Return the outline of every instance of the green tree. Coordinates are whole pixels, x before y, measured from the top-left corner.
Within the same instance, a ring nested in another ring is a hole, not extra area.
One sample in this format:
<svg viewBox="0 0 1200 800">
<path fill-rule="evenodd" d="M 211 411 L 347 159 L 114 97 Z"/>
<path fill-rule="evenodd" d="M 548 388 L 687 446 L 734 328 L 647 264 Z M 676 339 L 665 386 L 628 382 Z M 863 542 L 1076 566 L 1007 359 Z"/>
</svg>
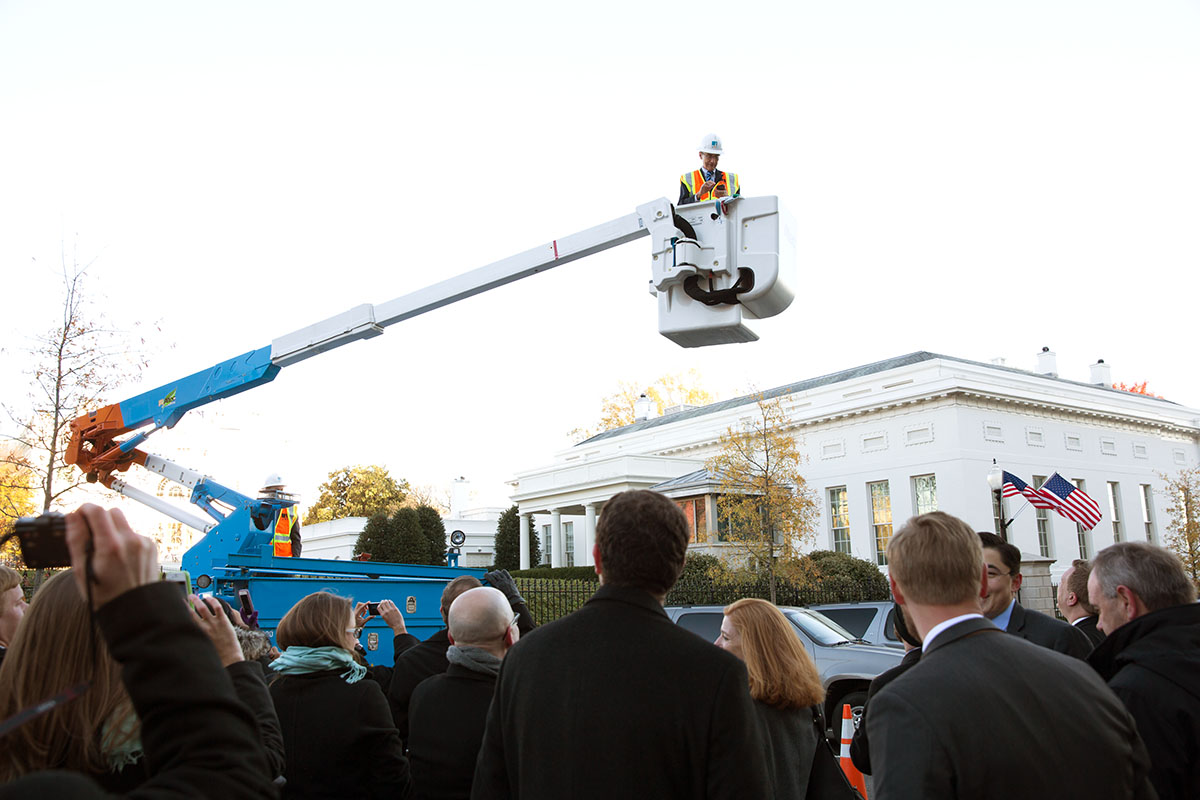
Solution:
<svg viewBox="0 0 1200 800">
<path fill-rule="evenodd" d="M 823 550 L 809 553 L 808 557 L 812 564 L 813 579 L 827 588 L 839 589 L 844 588 L 848 595 L 861 586 L 864 595 L 890 597 L 890 588 L 887 579 L 873 562 L 840 552 Z"/>
<path fill-rule="evenodd" d="M 668 407 L 684 404 L 698 406 L 708 404 L 715 400 L 713 394 L 701 386 L 701 377 L 697 370 L 692 369 L 682 373 L 670 373 L 660 377 L 648 385 L 620 380 L 617 390 L 602 400 L 600 418 L 595 425 L 573 429 L 568 435 L 575 441 L 581 441 L 602 432 L 632 424 L 635 420 L 635 404 L 641 394 L 645 393 L 654 404 L 658 414 L 662 415 Z"/>
<path fill-rule="evenodd" d="M 771 601 L 775 603 L 777 578 L 782 575 L 801 582 L 806 576 L 806 563 L 802 558 L 804 547 L 814 538 L 817 503 L 800 472 L 801 458 L 793 435 L 788 432 L 790 422 L 779 398 L 767 398 L 759 393 L 751 416 L 737 427 L 730 427 L 719 440 L 719 452 L 707 461 L 707 467 L 719 480 L 718 506 L 726 539 L 733 547 L 734 557 L 754 570 L 767 573 Z"/>
<path fill-rule="evenodd" d="M 408 508 L 401 508 L 392 515 L 397 551 L 397 556 L 396 560 L 400 563 L 417 564 L 431 564 L 430 541 L 422 529 L 420 518 L 416 509 Z"/>
<path fill-rule="evenodd" d="M 429 505 L 420 505 L 415 509 L 421 530 L 429 544 L 428 561 L 411 563 L 427 563 L 439 566 L 446 566 L 445 554 L 447 546 L 445 526 L 437 509 Z"/>
<path fill-rule="evenodd" d="M 390 513 L 404 505 L 408 492 L 408 481 L 394 479 L 385 467 L 377 465 L 357 465 L 342 468 L 329 473 L 327 480 L 319 488 L 319 496 L 316 502 L 310 506 L 303 520 L 304 525 L 314 524 L 349 517 L 371 517 L 380 512 Z"/>
<path fill-rule="evenodd" d="M 399 562 L 399 552 L 393 523 L 388 513 L 381 512 L 371 516 L 364 527 L 357 540 L 353 552 L 356 557 L 366 553 L 370 555 L 372 561 Z"/>
<path fill-rule="evenodd" d="M 1173 477 L 1160 472 L 1160 477 L 1166 482 L 1165 493 L 1171 504 L 1167 510 L 1168 517 L 1166 547 L 1177 554 L 1194 583 L 1200 588 L 1200 466 L 1182 470 Z"/>
<path fill-rule="evenodd" d="M 494 550 L 495 566 L 499 569 L 506 569 L 512 572 L 520 569 L 520 515 L 518 506 L 514 504 L 502 513 L 498 519 Z M 540 542 L 536 534 L 531 530 L 530 537 L 530 564 L 532 568 L 540 564 L 542 556 Z"/>
</svg>

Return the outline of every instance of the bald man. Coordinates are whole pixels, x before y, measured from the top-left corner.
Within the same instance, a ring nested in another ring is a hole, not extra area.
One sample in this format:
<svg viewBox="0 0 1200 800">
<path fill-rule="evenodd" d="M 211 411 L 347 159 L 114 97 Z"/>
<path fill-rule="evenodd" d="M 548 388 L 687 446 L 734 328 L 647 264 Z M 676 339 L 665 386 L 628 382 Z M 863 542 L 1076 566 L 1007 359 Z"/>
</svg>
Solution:
<svg viewBox="0 0 1200 800">
<path fill-rule="evenodd" d="M 416 798 L 469 798 L 476 760 L 484 732 L 488 712 L 501 662 L 507 652 L 519 639 L 518 618 L 504 594 L 491 586 L 466 590 L 454 600 L 448 611 L 449 665 L 445 673 L 428 678 L 419 684 L 413 692 L 409 708 L 409 754 Z"/>
</svg>

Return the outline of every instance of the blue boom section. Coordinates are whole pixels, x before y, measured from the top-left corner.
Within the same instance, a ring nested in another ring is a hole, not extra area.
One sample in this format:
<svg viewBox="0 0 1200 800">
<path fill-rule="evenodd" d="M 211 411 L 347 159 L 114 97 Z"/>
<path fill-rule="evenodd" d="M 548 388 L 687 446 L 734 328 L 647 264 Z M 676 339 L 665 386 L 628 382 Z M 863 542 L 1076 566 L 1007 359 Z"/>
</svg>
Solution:
<svg viewBox="0 0 1200 800">
<path fill-rule="evenodd" d="M 271 345 L 235 357 L 166 385 L 119 403 L 124 426 L 128 429 L 135 429 L 153 421 L 155 427 L 173 427 L 187 411 L 213 401 L 234 395 L 273 380 L 280 368 L 271 362 Z M 141 439 L 135 437 L 122 448 L 128 453 Z"/>
</svg>

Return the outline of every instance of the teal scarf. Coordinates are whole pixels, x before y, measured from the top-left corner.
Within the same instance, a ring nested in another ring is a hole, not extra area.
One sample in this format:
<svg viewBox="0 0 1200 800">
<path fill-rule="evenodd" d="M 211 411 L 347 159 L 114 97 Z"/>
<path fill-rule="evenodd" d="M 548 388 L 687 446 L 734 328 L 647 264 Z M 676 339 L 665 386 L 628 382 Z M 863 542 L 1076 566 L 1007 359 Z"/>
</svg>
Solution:
<svg viewBox="0 0 1200 800">
<path fill-rule="evenodd" d="M 368 673 L 366 667 L 356 662 L 348 651 L 340 647 L 327 646 L 321 647 L 312 647 L 290 646 L 276 659 L 269 665 L 272 669 L 284 675 L 299 675 L 340 668 L 346 668 L 339 675 L 349 683 L 356 683 Z"/>
</svg>

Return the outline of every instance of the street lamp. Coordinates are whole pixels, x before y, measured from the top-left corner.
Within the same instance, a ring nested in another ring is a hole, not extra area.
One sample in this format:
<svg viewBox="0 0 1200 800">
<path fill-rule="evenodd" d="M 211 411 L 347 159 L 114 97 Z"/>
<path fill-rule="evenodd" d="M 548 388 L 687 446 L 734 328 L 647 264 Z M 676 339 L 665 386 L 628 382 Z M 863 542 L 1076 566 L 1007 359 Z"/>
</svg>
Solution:
<svg viewBox="0 0 1200 800">
<path fill-rule="evenodd" d="M 1005 520 L 1003 504 L 1003 471 L 998 466 L 993 458 L 993 465 L 987 476 L 987 482 L 994 494 L 994 500 L 1000 527 L 999 535 L 1007 543 L 1007 528 L 1011 520 Z"/>
</svg>

